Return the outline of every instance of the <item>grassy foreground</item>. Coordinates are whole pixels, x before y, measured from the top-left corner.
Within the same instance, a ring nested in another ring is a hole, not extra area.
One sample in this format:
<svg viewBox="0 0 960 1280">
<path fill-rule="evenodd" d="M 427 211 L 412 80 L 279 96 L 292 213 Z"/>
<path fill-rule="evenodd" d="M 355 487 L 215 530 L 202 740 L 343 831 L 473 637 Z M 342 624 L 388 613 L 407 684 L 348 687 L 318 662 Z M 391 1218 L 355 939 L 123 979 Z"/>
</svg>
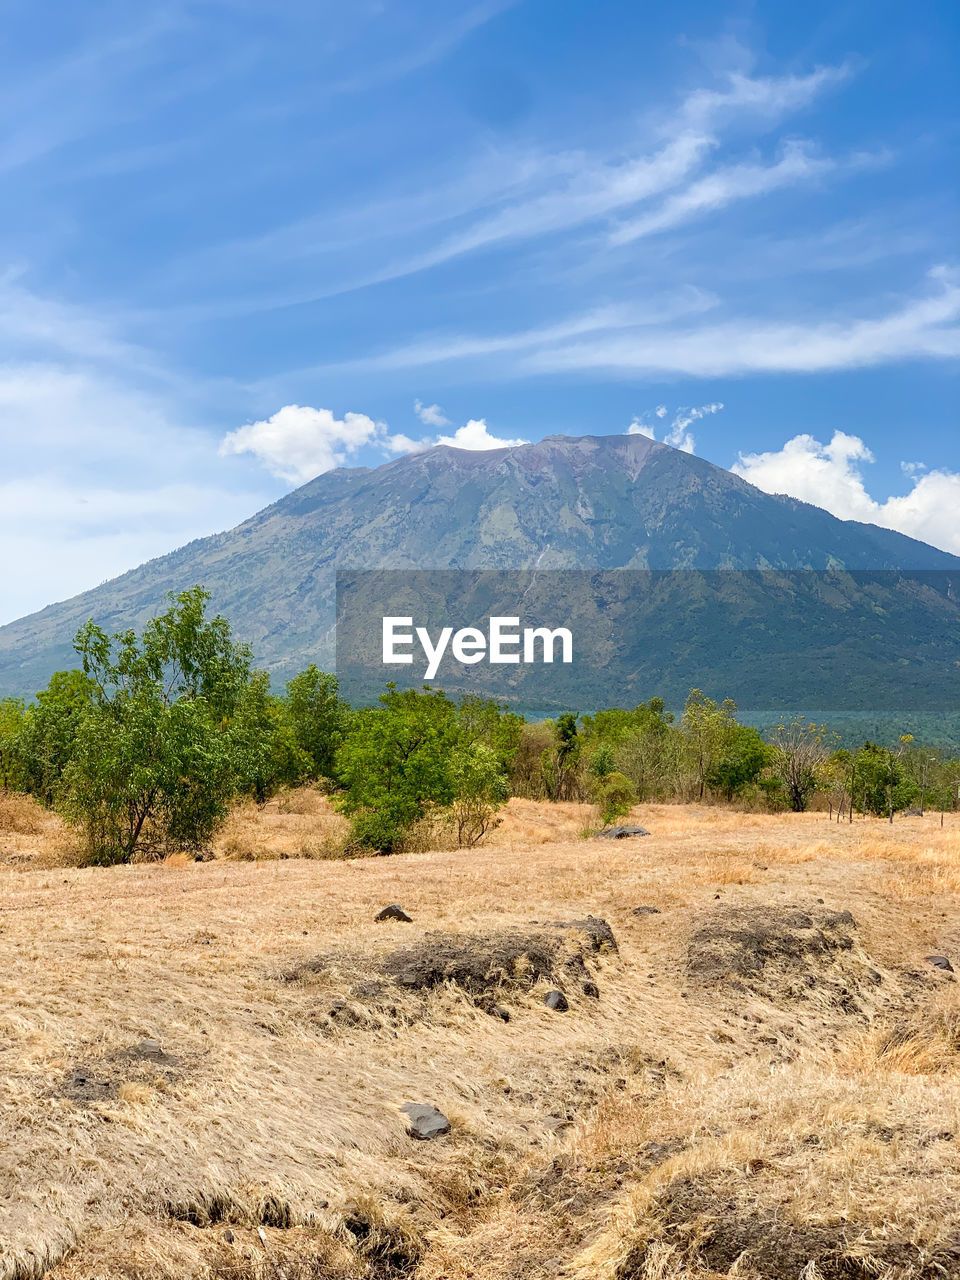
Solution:
<svg viewBox="0 0 960 1280">
<path fill-rule="evenodd" d="M 588 808 L 513 801 L 486 848 L 348 861 L 323 860 L 341 821 L 311 795 L 234 816 L 212 861 L 75 869 L 57 824 L 21 802 L 0 811 L 0 1276 L 63 1280 L 413 1277 L 417 1280 L 663 1280 L 699 1276 L 846 1278 L 960 1275 L 960 1003 L 953 975 L 928 963 L 932 954 L 960 960 L 960 816 L 830 824 L 826 814 L 767 816 L 682 806 L 642 806 L 631 815 L 653 834 L 633 842 L 583 841 Z M 413 1141 L 400 1106 L 431 1102 L 451 1120 L 451 1133 L 432 1142 Z M 618 947 L 594 946 L 589 929 L 552 927 L 592 916 L 609 922 Z M 379 909 L 396 901 L 414 921 L 372 923 Z M 542 1002 L 549 986 L 565 990 L 570 1010 L 555 1013 Z"/>
</svg>

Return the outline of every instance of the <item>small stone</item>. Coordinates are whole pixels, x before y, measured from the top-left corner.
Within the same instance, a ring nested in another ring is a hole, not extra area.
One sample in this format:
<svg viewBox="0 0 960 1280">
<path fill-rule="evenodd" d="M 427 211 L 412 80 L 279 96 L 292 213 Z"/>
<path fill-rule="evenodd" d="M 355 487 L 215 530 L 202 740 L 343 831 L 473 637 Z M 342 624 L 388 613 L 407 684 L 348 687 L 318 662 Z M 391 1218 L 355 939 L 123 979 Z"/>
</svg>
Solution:
<svg viewBox="0 0 960 1280">
<path fill-rule="evenodd" d="M 510 1012 L 502 1005 L 494 1005 L 490 1010 L 490 1014 L 495 1017 L 506 1023 L 511 1020 Z"/>
<path fill-rule="evenodd" d="M 583 985 L 582 990 L 584 996 L 594 999 L 599 999 L 600 995 L 600 990 L 596 983 L 587 980 Z"/>
<path fill-rule="evenodd" d="M 230 1229 L 226 1229 L 223 1233 L 222 1239 L 228 1244 L 232 1244 L 235 1238 L 233 1233 Z"/>
<path fill-rule="evenodd" d="M 651 832 L 640 826 L 619 825 L 606 828 L 593 836 L 594 839 L 620 839 L 649 836 Z"/>
<path fill-rule="evenodd" d="M 947 957 L 939 955 L 933 955 L 926 958 L 928 963 L 934 967 L 946 972 L 954 973 L 954 969 L 950 961 Z"/>
<path fill-rule="evenodd" d="M 137 1056 L 144 1058 L 157 1059 L 164 1057 L 161 1043 L 157 1040 L 148 1038 L 141 1040 L 136 1049 Z"/>
<path fill-rule="evenodd" d="M 408 1116 L 408 1135 L 416 1139 L 426 1141 L 442 1136 L 450 1132 L 451 1125 L 446 1116 L 431 1104 L 405 1103 L 399 1110 Z"/>
<path fill-rule="evenodd" d="M 660 909 L 647 905 L 642 905 L 632 909 L 632 915 L 639 917 L 646 915 L 660 914 Z"/>
<path fill-rule="evenodd" d="M 407 914 L 398 904 L 390 904 L 379 912 L 374 920 L 378 922 L 387 921 L 412 922 L 412 917 Z"/>
<path fill-rule="evenodd" d="M 559 1012 L 564 1012 L 568 1011 L 569 1007 L 568 1001 L 563 993 L 556 989 L 552 989 L 545 994 L 543 998 L 543 1002 L 549 1009 Z"/>
</svg>

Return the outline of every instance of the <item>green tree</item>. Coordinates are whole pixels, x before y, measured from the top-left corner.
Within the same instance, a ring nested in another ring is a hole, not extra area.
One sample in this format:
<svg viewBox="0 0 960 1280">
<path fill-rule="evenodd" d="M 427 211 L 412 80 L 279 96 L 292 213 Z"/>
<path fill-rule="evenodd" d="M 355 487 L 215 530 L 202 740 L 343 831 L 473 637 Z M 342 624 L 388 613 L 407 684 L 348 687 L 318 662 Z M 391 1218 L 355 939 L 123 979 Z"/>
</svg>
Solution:
<svg viewBox="0 0 960 1280">
<path fill-rule="evenodd" d="M 475 741 L 460 745 L 450 759 L 450 774 L 452 789 L 452 809 L 457 828 L 458 844 L 462 847 L 472 847 L 479 843 L 494 822 L 498 822 L 496 815 L 508 798 L 509 790 L 506 778 L 494 749 L 483 742 Z"/>
<path fill-rule="evenodd" d="M 133 629 L 111 637 L 91 621 L 82 628 L 74 640 L 90 690 L 89 704 L 79 713 L 75 738 L 56 795 L 56 806 L 83 831 L 90 859 L 100 862 L 128 861 L 147 844 L 155 850 L 202 846 L 223 818 L 238 785 L 237 715 L 251 680 L 249 649 L 233 641 L 228 623 L 221 617 L 206 619 L 207 593 L 199 586 L 176 595 L 165 613 L 149 621 L 139 637 Z"/>
<path fill-rule="evenodd" d="M 719 704 L 709 698 L 700 689 L 692 689 L 688 697 L 681 724 L 694 774 L 697 797 L 702 800 L 711 774 L 722 757 L 725 749 L 738 725 L 736 719 L 737 704 L 728 699 Z"/>
<path fill-rule="evenodd" d="M 0 789 L 11 789 L 23 787 L 24 781 L 24 765 L 22 751 L 23 736 L 27 719 L 23 700 L 14 698 L 0 699 Z"/>
<path fill-rule="evenodd" d="M 258 805 L 262 805 L 282 787 L 298 785 L 313 775 L 313 760 L 300 744 L 291 719 L 287 700 L 270 695 L 270 680 L 267 672 L 254 672 L 240 700 L 229 729 L 229 734 L 233 749 L 237 791 L 252 798 Z"/>
<path fill-rule="evenodd" d="M 505 706 L 492 700 L 473 693 L 460 698 L 457 704 L 457 720 L 460 739 L 465 745 L 474 742 L 483 743 L 494 752 L 500 772 L 508 774 L 512 769 L 524 726 L 523 717 L 511 711 Z"/>
<path fill-rule="evenodd" d="M 892 820 L 893 814 L 918 802 L 921 788 L 905 771 L 901 754 L 878 743 L 866 742 L 855 755 L 854 805 L 860 811 Z"/>
<path fill-rule="evenodd" d="M 391 683 L 380 697 L 380 706 L 363 708 L 353 716 L 337 757 L 336 768 L 345 790 L 340 809 L 352 819 L 354 841 L 359 845 L 387 855 L 400 848 L 411 827 L 433 807 L 449 807 L 455 794 L 450 765 L 452 753 L 459 741 L 455 706 L 441 690 L 399 690 Z"/>
<path fill-rule="evenodd" d="M 82 670 L 73 669 L 54 673 L 45 689 L 38 692 L 35 703 L 27 708 L 17 745 L 21 763 L 22 786 L 48 808 L 55 806 L 65 770 L 73 754 L 81 721 L 93 703 L 94 683 Z"/>
<path fill-rule="evenodd" d="M 337 752 L 342 744 L 350 707 L 339 697 L 339 685 L 336 676 L 320 671 L 313 663 L 286 683 L 286 699 L 287 711 L 295 742 L 305 758 L 305 778 L 335 778 Z"/>
<path fill-rule="evenodd" d="M 725 734 L 720 756 L 710 765 L 706 775 L 707 784 L 713 789 L 721 793 L 727 801 L 732 801 L 750 785 L 758 782 L 763 771 L 769 762 L 771 753 L 757 729 L 750 726 L 736 725 Z"/>
<path fill-rule="evenodd" d="M 589 760 L 589 774 L 600 783 L 614 772 L 616 763 L 613 750 L 609 743 L 603 741 L 591 754 Z"/>
<path fill-rule="evenodd" d="M 582 747 L 577 726 L 578 715 L 568 712 L 560 715 L 553 724 L 552 743 L 543 756 L 543 774 L 549 800 L 556 801 L 571 798 L 577 790 L 578 776 L 577 771 Z"/>
</svg>

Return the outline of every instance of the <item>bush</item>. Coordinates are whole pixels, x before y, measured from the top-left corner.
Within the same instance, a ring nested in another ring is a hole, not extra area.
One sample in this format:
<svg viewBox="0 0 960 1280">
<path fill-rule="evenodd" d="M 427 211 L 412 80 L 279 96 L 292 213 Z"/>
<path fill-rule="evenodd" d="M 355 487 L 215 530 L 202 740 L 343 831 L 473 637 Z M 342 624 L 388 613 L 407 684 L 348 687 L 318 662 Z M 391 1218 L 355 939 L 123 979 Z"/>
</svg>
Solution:
<svg viewBox="0 0 960 1280">
<path fill-rule="evenodd" d="M 453 790 L 452 808 L 457 828 L 457 844 L 462 847 L 473 847 L 480 842 L 492 824 L 496 825 L 495 815 L 508 798 L 508 786 L 493 749 L 481 742 L 475 742 L 457 751 L 451 760 L 451 779 Z"/>
<path fill-rule="evenodd" d="M 601 823 L 605 827 L 618 818 L 627 816 L 631 808 L 637 801 L 636 789 L 628 778 L 617 770 L 607 774 L 597 785 L 595 793 L 600 812 Z"/>
<path fill-rule="evenodd" d="M 458 845 L 472 846 L 481 840 L 508 795 L 504 759 L 509 759 L 509 741 L 517 736 L 516 718 L 503 714 L 496 704 L 468 697 L 458 707 L 440 691 L 399 691 L 391 684 L 377 707 L 363 708 L 352 717 L 335 764 L 345 789 L 340 810 L 352 819 L 354 844 L 385 854 L 400 850 L 426 818 L 449 814 L 456 825 Z"/>
</svg>

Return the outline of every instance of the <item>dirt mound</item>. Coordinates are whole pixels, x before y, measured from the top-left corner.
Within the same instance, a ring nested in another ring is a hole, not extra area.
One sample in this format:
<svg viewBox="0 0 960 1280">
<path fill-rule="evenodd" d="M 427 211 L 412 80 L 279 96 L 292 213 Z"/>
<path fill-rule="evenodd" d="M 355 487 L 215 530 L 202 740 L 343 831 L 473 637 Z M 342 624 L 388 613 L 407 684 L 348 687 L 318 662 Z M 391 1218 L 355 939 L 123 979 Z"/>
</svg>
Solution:
<svg viewBox="0 0 960 1280">
<path fill-rule="evenodd" d="M 68 1098 L 77 1106 L 83 1107 L 121 1097 L 124 1090 L 139 1089 L 150 1091 L 158 1085 L 162 1088 L 177 1081 L 182 1075 L 182 1064 L 178 1058 L 163 1051 L 157 1042 L 146 1040 L 139 1044 L 113 1053 L 96 1060 L 80 1062 L 66 1073 L 57 1091 L 60 1095 Z"/>
<path fill-rule="evenodd" d="M 871 967 L 857 940 L 857 924 L 849 911 L 771 906 L 723 907 L 712 913 L 690 939 L 687 956 L 687 974 L 702 985 L 724 985 L 739 992 L 748 989 L 784 998 L 805 999 L 815 991 L 830 993 L 838 1005 L 852 1012 L 859 991 L 880 984 L 882 976 Z"/>
<path fill-rule="evenodd" d="M 586 958 L 619 950 L 608 922 L 590 916 L 583 920 L 535 924 L 528 929 L 511 929 L 482 934 L 429 933 L 416 943 L 388 953 L 381 963 L 381 971 L 399 986 L 412 991 L 426 991 L 448 982 L 456 985 L 476 999 L 484 999 L 504 987 L 530 987 L 541 981 L 562 984 L 580 984 L 591 975 Z"/>
<path fill-rule="evenodd" d="M 776 1280 L 796 1280 L 815 1272 L 818 1280 L 874 1280 L 879 1275 L 905 1280 L 940 1280 L 960 1276 L 960 1246 L 952 1241 L 925 1252 L 908 1240 L 875 1239 L 867 1226 L 850 1220 L 835 1224 L 796 1224 L 787 1219 L 779 1209 L 748 1207 L 726 1199 L 701 1182 L 692 1179 L 674 1186 L 661 1206 L 666 1232 L 692 1263 L 705 1267 L 711 1273 Z M 634 1280 L 644 1274 L 644 1249 L 630 1258 L 618 1274 L 618 1280 Z"/>
</svg>

